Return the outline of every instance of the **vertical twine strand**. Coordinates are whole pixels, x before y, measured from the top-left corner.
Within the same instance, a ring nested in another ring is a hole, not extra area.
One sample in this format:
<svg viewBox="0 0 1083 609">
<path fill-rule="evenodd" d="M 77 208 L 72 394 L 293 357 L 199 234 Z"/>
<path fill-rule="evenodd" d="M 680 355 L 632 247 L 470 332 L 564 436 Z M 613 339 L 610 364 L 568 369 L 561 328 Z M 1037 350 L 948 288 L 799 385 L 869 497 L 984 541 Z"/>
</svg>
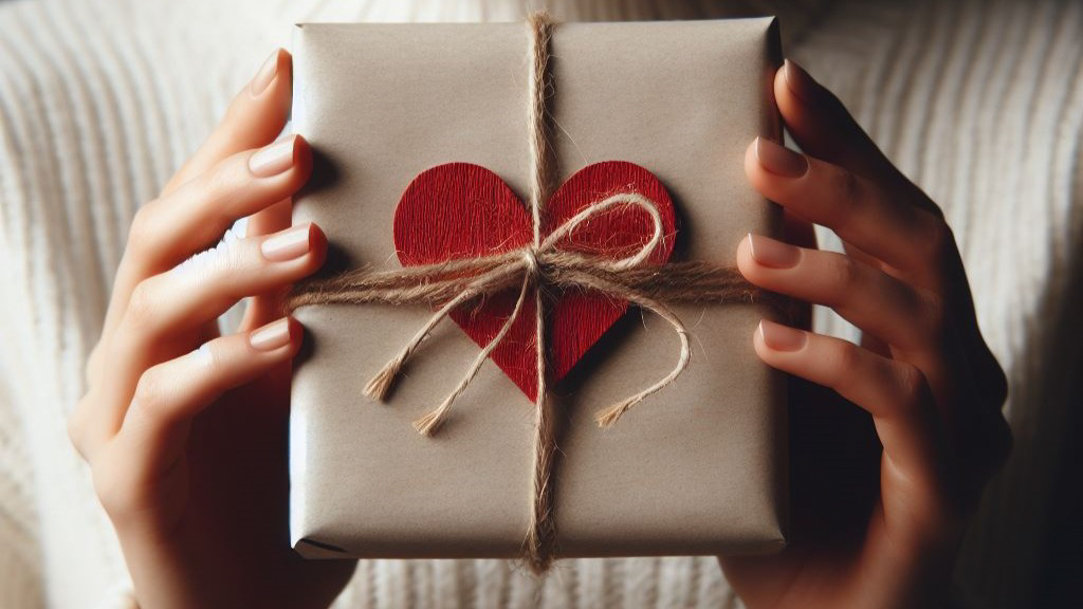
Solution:
<svg viewBox="0 0 1083 609">
<path fill-rule="evenodd" d="M 526 549 L 528 563 L 534 573 L 543 573 L 549 568 L 554 556 L 556 534 L 553 510 L 553 490 L 552 479 L 556 448 L 556 419 L 551 400 L 547 400 L 544 311 L 541 286 L 535 284 L 535 327 L 537 384 L 535 402 L 535 434 L 531 499 L 532 509 Z M 546 12 L 534 12 L 527 18 L 530 37 L 529 121 L 531 152 L 531 208 L 534 236 L 534 248 L 541 248 L 542 204 L 548 199 L 554 164 L 549 138 L 547 104 L 550 81 L 549 65 L 552 21 Z"/>
<path fill-rule="evenodd" d="M 541 243 L 542 226 L 541 219 L 542 205 L 547 200 L 553 181 L 554 160 L 553 151 L 549 145 L 549 118 L 547 110 L 547 100 L 551 89 L 549 64 L 550 58 L 550 47 L 553 23 L 546 12 L 533 12 L 528 18 L 527 23 L 530 33 L 529 115 L 528 119 L 531 162 L 530 204 L 533 222 L 534 247 L 539 247 Z"/>
</svg>

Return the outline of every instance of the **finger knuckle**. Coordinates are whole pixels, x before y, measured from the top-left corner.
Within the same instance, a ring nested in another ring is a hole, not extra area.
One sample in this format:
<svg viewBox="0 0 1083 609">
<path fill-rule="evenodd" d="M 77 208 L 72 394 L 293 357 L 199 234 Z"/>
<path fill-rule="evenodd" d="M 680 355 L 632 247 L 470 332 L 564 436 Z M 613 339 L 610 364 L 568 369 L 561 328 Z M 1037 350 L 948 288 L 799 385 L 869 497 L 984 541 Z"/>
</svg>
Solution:
<svg viewBox="0 0 1083 609">
<path fill-rule="evenodd" d="M 836 196 L 843 200 L 853 202 L 862 199 L 863 187 L 860 179 L 854 172 L 844 169 L 840 169 L 834 173 L 834 188 Z"/>
<path fill-rule="evenodd" d="M 145 252 L 154 240 L 153 235 L 154 211 L 157 206 L 156 201 L 152 201 L 139 208 L 133 216 L 129 228 L 127 239 L 126 249 L 137 254 Z"/>
<path fill-rule="evenodd" d="M 238 238 L 230 238 L 222 241 L 218 254 L 217 269 L 218 274 L 228 279 L 223 282 L 222 288 L 230 295 L 236 295 L 238 282 L 234 280 L 260 270 L 260 260 L 254 256 L 255 250 L 247 245 L 251 245 Z"/>
<path fill-rule="evenodd" d="M 951 228 L 944 220 L 935 217 L 930 214 L 924 213 L 926 228 L 922 231 L 923 237 L 919 246 L 922 258 L 931 266 L 940 269 L 947 263 L 955 247 L 955 236 Z"/>
<path fill-rule="evenodd" d="M 66 430 L 69 440 L 72 445 L 80 455 L 86 458 L 85 442 L 86 430 L 86 412 L 89 407 L 89 397 L 85 396 L 81 398 L 72 412 L 68 417 L 66 421 Z"/>
<path fill-rule="evenodd" d="M 231 226 L 232 220 L 229 210 L 234 208 L 238 199 L 243 196 L 244 188 L 248 183 L 249 179 L 248 171 L 239 155 L 235 155 L 220 161 L 212 168 L 198 179 L 197 204 L 202 210 L 201 214 L 205 221 L 198 229 L 209 235 L 221 235 Z"/>
<path fill-rule="evenodd" d="M 832 351 L 831 367 L 832 387 L 838 388 L 852 378 L 853 372 L 860 363 L 861 354 L 860 349 L 857 345 L 851 342 L 843 340 L 839 340 L 834 343 L 835 345 Z"/>
<path fill-rule="evenodd" d="M 832 256 L 831 271 L 831 291 L 833 295 L 829 299 L 828 306 L 838 306 L 844 304 L 847 298 L 861 282 L 861 269 L 858 263 L 849 256 L 837 254 Z"/>
<path fill-rule="evenodd" d="M 138 486 L 124 472 L 123 468 L 110 464 L 111 459 L 103 458 L 91 470 L 92 484 L 99 501 L 109 516 L 114 519 L 122 518 L 136 510 L 139 503 L 139 497 Z"/>
<path fill-rule="evenodd" d="M 223 203 L 228 202 L 235 194 L 240 186 L 247 182 L 249 173 L 243 165 L 243 160 L 244 153 L 239 153 L 218 161 L 213 167 L 202 179 L 202 190 L 208 202 L 216 207 Z"/>
<path fill-rule="evenodd" d="M 144 328 L 150 325 L 155 316 L 157 308 L 157 289 L 151 280 L 144 280 L 135 286 L 131 293 L 124 315 L 127 325 L 139 328 Z"/>
<path fill-rule="evenodd" d="M 160 365 L 147 369 L 141 376 L 137 383 L 130 408 L 139 409 L 144 414 L 164 411 L 163 405 L 168 401 L 169 383 L 167 374 Z"/>
<path fill-rule="evenodd" d="M 916 312 L 919 317 L 920 323 L 919 327 L 924 329 L 923 333 L 926 340 L 935 344 L 941 344 L 944 340 L 949 325 L 947 304 L 939 294 L 923 291 L 918 293 L 919 304 Z"/>
<path fill-rule="evenodd" d="M 922 371 L 914 365 L 900 363 L 895 366 L 895 378 L 897 389 L 898 403 L 896 407 L 908 411 L 914 411 L 923 407 L 928 397 L 927 381 Z"/>
<path fill-rule="evenodd" d="M 919 189 L 919 195 L 917 199 L 916 205 L 920 208 L 926 211 L 939 221 L 946 222 L 946 216 L 942 208 L 934 201 L 927 196 L 924 192 Z"/>
<path fill-rule="evenodd" d="M 192 356 L 197 357 L 201 366 L 207 370 L 212 371 L 218 371 L 223 369 L 227 364 L 227 357 L 223 347 L 223 343 L 231 339 L 227 337 L 212 340 L 202 345 L 192 353 Z"/>
<path fill-rule="evenodd" d="M 842 168 L 836 168 L 829 176 L 829 188 L 835 203 L 832 208 L 828 221 L 830 225 L 837 230 L 841 230 L 854 215 L 855 209 L 859 206 L 864 197 L 865 188 L 861 178 L 854 173 Z"/>
</svg>

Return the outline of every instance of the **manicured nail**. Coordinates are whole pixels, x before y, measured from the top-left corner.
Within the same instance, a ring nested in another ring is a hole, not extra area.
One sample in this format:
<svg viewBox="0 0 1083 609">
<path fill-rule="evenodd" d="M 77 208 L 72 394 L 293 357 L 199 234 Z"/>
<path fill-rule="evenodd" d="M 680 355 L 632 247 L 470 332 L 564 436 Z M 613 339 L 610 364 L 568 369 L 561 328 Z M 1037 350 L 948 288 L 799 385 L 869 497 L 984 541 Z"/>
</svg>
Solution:
<svg viewBox="0 0 1083 609">
<path fill-rule="evenodd" d="M 796 178 L 804 175 L 808 169 L 808 162 L 804 155 L 800 154 L 763 137 L 757 137 L 755 150 L 757 159 L 762 166 L 769 172 L 787 178 Z"/>
<path fill-rule="evenodd" d="M 763 266 L 778 269 L 786 269 L 795 266 L 800 258 L 801 252 L 798 247 L 770 238 L 749 233 L 748 236 L 751 254 L 754 260 L 759 264 Z"/>
<path fill-rule="evenodd" d="M 785 81 L 788 87 L 793 94 L 803 101 L 810 104 L 817 103 L 821 96 L 821 87 L 800 65 L 788 59 L 784 61 L 783 73 Z"/>
<path fill-rule="evenodd" d="M 312 246 L 312 223 L 292 227 L 268 238 L 260 244 L 261 252 L 265 259 L 275 262 L 292 260 L 301 257 L 310 251 Z"/>
<path fill-rule="evenodd" d="M 289 318 L 282 318 L 252 332 L 249 337 L 249 342 L 252 348 L 259 351 L 272 351 L 285 346 L 290 343 L 290 335 Z"/>
<path fill-rule="evenodd" d="M 296 137 L 291 136 L 263 148 L 252 155 L 249 160 L 249 170 L 258 177 L 270 177 L 282 173 L 291 167 L 294 162 Z"/>
<path fill-rule="evenodd" d="M 250 90 L 252 95 L 257 96 L 267 89 L 267 88 L 276 77 L 278 69 L 278 63 L 279 51 L 277 48 L 264 62 L 250 84 Z"/>
<path fill-rule="evenodd" d="M 758 330 L 765 345 L 769 348 L 776 351 L 790 352 L 800 350 L 807 343 L 807 336 L 804 332 L 767 320 L 761 320 Z"/>
</svg>

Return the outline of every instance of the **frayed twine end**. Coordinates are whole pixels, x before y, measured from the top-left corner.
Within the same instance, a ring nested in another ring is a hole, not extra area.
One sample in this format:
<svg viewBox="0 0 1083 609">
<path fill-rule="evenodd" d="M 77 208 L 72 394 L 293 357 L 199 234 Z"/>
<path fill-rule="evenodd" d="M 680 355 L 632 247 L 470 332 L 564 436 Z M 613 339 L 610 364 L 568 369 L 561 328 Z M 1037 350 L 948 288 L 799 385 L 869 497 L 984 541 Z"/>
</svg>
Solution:
<svg viewBox="0 0 1083 609">
<path fill-rule="evenodd" d="M 626 412 L 637 404 L 642 401 L 642 396 L 635 396 L 630 398 L 601 411 L 596 415 L 595 419 L 599 427 L 604 428 L 609 428 L 619 421 Z"/>
<path fill-rule="evenodd" d="M 413 422 L 413 426 L 421 435 L 430 437 L 437 432 L 444 422 L 448 409 L 446 403 L 438 408 L 423 416 Z"/>
<path fill-rule="evenodd" d="M 383 369 L 372 378 L 364 388 L 364 394 L 376 401 L 383 401 L 397 377 L 403 362 L 399 359 L 395 359 L 387 364 Z"/>
</svg>

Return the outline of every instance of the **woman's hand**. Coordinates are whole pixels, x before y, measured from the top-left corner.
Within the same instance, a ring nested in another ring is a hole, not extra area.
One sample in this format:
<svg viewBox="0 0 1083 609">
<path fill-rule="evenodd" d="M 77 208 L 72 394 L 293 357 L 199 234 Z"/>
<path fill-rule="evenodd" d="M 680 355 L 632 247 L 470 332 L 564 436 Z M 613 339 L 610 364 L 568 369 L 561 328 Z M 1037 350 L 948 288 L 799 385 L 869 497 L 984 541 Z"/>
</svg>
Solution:
<svg viewBox="0 0 1083 609">
<path fill-rule="evenodd" d="M 832 308 L 863 331 L 862 345 L 763 321 L 754 338 L 756 352 L 768 364 L 796 376 L 792 398 L 792 544 L 779 555 L 721 559 L 727 578 L 750 608 L 835 608 L 936 607 L 946 603 L 952 566 L 963 529 L 987 481 L 1009 452 L 1010 435 L 1000 410 L 1006 396 L 1006 377 L 981 337 L 960 254 L 938 207 L 885 158 L 835 97 L 789 61 L 775 76 L 774 91 L 785 125 L 806 154 L 799 154 L 761 138 L 749 146 L 744 169 L 756 190 L 785 208 L 790 239 L 803 248 L 752 234 L 738 246 L 738 266 L 746 278 L 761 287 Z M 810 222 L 832 228 L 845 243 L 846 255 L 816 250 Z"/>
<path fill-rule="evenodd" d="M 354 562 L 300 560 L 288 544 L 286 448 L 290 362 L 300 346 L 302 329 L 295 321 L 281 316 L 281 296 L 289 284 L 315 271 L 324 261 L 327 241 L 316 225 L 290 226 L 290 196 L 307 181 L 311 168 L 311 152 L 303 139 L 293 136 L 274 141 L 284 126 L 291 102 L 291 57 L 277 50 L 233 102 L 221 124 L 157 197 L 137 212 L 116 279 L 102 336 L 87 364 L 88 391 L 68 421 L 71 440 L 91 466 L 95 488 L 118 533 L 141 609 L 184 607 L 326 607 L 353 572 Z M 237 333 L 219 337 L 216 318 L 244 297 L 253 297 Z M 250 216 L 246 235 L 188 259 L 216 243 L 237 219 Z"/>
</svg>

